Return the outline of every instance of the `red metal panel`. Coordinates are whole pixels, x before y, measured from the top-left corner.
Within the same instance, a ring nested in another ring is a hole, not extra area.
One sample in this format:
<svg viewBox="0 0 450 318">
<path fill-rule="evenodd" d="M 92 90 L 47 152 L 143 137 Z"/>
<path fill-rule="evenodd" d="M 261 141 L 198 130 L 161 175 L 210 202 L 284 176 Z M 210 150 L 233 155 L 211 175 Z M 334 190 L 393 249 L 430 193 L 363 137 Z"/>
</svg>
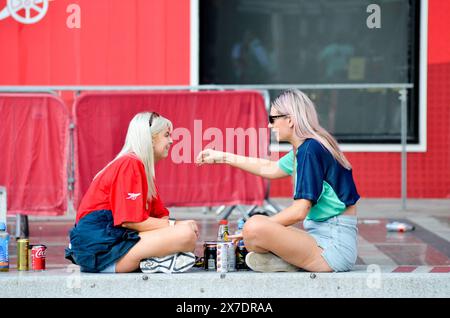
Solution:
<svg viewBox="0 0 450 318">
<path fill-rule="evenodd" d="M 169 206 L 209 206 L 241 204 L 261 204 L 264 198 L 265 186 L 261 178 L 226 165 L 209 165 L 197 166 L 194 161 L 200 150 L 218 137 L 204 137 L 204 133 L 210 128 L 218 130 L 222 133 L 223 149 L 225 150 L 229 142 L 234 140 L 234 146 L 239 144 L 236 137 L 228 137 L 226 130 L 240 128 L 244 129 L 253 128 L 258 132 L 258 143 L 246 139 L 242 154 L 248 155 L 254 150 L 267 149 L 268 144 L 267 115 L 262 96 L 256 92 L 229 92 L 202 92 L 192 93 L 184 92 L 122 93 L 94 93 L 81 95 L 77 100 L 74 108 L 77 127 L 77 139 L 76 143 L 77 163 L 76 206 L 88 187 L 92 179 L 120 150 L 123 145 L 128 124 L 136 113 L 146 111 L 156 111 L 172 121 L 175 129 L 180 128 L 190 133 L 174 137 L 174 144 L 168 158 L 156 165 L 156 180 L 163 202 Z M 182 153 L 187 153 L 188 158 L 182 162 L 173 156 L 175 148 L 180 155 L 180 142 L 189 147 L 184 147 Z M 262 134 L 258 129 L 263 127 Z"/>
<path fill-rule="evenodd" d="M 2 120 L 0 127 L 0 140 L 1 144 L 0 159 L 1 166 L 0 173 L 0 184 L 7 186 L 8 200 L 8 213 L 13 214 L 17 213 L 35 215 L 60 215 L 66 213 L 67 203 L 67 175 L 69 115 L 65 106 L 59 98 L 46 94 L 0 94 L 0 113 Z"/>
</svg>

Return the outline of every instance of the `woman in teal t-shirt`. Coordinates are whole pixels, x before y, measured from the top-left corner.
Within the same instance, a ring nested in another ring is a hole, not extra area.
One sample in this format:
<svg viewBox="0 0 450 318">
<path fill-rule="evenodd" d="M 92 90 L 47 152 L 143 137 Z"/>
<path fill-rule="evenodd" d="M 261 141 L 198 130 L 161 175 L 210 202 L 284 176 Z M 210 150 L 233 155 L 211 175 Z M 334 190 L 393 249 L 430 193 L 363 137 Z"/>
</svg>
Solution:
<svg viewBox="0 0 450 318">
<path fill-rule="evenodd" d="M 250 252 L 246 258 L 247 266 L 256 271 L 295 271 L 301 269 L 318 272 L 349 271 L 355 263 L 357 256 L 357 234 L 356 203 L 359 198 L 353 178 L 351 165 L 340 150 L 336 141 L 319 123 L 317 113 L 311 100 L 299 90 L 286 90 L 272 104 L 269 120 L 269 128 L 277 130 L 278 141 L 288 141 L 295 149 L 277 162 L 263 159 L 253 160 L 238 155 L 207 149 L 201 152 L 197 159 L 197 163 L 225 163 L 266 178 L 280 178 L 293 174 L 295 186 L 292 205 L 271 217 L 256 215 L 250 218 L 245 224 L 242 235 L 246 246 Z M 292 226 L 302 221 L 305 231 Z M 240 237 L 229 236 L 235 239 Z"/>
</svg>

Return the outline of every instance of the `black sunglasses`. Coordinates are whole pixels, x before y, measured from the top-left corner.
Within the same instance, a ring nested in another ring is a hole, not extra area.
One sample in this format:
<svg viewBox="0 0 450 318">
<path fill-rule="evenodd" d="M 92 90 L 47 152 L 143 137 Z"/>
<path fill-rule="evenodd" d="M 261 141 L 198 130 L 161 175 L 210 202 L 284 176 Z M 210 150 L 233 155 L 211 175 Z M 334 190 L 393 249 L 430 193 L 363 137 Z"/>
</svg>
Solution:
<svg viewBox="0 0 450 318">
<path fill-rule="evenodd" d="M 159 117 L 160 115 L 158 113 L 154 112 L 153 111 L 149 119 L 149 124 L 150 128 L 153 122 L 153 119 Z"/>
<path fill-rule="evenodd" d="M 290 116 L 285 114 L 283 115 L 269 115 L 269 122 L 270 124 L 274 124 L 275 119 L 283 117 Z"/>
</svg>

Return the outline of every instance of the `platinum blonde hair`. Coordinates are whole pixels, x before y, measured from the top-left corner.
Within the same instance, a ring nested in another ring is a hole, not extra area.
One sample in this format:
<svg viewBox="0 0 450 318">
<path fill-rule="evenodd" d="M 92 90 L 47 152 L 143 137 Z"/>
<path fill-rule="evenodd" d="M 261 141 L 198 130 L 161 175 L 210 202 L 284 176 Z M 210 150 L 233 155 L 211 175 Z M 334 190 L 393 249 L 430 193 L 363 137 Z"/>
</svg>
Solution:
<svg viewBox="0 0 450 318">
<path fill-rule="evenodd" d="M 129 124 L 125 140 L 124 146 L 114 159 L 94 177 L 99 175 L 113 162 L 124 155 L 133 154 L 141 160 L 145 168 L 146 176 L 148 187 L 147 199 L 150 200 L 157 195 L 154 181 L 155 174 L 154 163 L 155 165 L 153 143 L 153 138 L 165 128 L 174 129 L 171 121 L 161 115 L 157 116 L 153 116 L 151 127 L 150 128 L 149 121 L 152 114 L 151 112 L 143 112 L 135 115 Z"/>
<path fill-rule="evenodd" d="M 313 138 L 322 144 L 342 166 L 349 170 L 352 168 L 350 163 L 340 149 L 338 144 L 334 137 L 319 124 L 318 116 L 314 104 L 307 95 L 297 89 L 283 91 L 273 102 L 271 106 L 281 114 L 286 114 L 290 116 L 294 123 L 294 132 L 296 136 L 303 140 L 309 138 Z"/>
</svg>

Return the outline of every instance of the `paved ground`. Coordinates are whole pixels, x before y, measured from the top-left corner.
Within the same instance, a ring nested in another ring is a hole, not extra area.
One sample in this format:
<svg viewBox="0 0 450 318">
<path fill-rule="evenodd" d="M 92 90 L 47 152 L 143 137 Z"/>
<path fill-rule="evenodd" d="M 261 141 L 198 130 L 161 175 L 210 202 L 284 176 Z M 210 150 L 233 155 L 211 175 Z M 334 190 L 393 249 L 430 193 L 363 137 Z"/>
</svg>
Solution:
<svg viewBox="0 0 450 318">
<path fill-rule="evenodd" d="M 386 200 L 364 199 L 359 204 L 359 254 L 357 264 L 352 272 L 344 273 L 278 273 L 265 274 L 249 272 L 229 273 L 225 275 L 197 270 L 179 275 L 145 275 L 141 273 L 123 274 L 91 274 L 79 273 L 79 268 L 64 260 L 64 249 L 68 242 L 67 232 L 72 226 L 74 217 L 70 215 L 62 217 L 30 217 L 30 244 L 41 243 L 47 245 L 47 272 L 17 272 L 15 268 L 16 260 L 15 239 L 10 246 L 11 269 L 10 273 L 0 273 L 1 297 L 173 297 L 437 297 L 450 297 L 450 200 L 408 200 L 407 211 L 401 211 L 399 200 Z M 197 255 L 202 255 L 202 241 L 213 240 L 217 230 L 216 208 L 172 208 L 171 213 L 178 218 L 192 218 L 197 220 L 200 228 L 201 238 L 196 250 Z M 416 226 L 413 232 L 399 233 L 386 232 L 385 225 L 391 220 L 401 220 Z M 236 209 L 229 218 L 231 231 L 235 230 L 237 220 L 242 214 Z M 13 234 L 14 218 L 9 218 L 8 231 Z M 289 204 L 289 199 L 275 199 L 282 206 Z"/>
</svg>

